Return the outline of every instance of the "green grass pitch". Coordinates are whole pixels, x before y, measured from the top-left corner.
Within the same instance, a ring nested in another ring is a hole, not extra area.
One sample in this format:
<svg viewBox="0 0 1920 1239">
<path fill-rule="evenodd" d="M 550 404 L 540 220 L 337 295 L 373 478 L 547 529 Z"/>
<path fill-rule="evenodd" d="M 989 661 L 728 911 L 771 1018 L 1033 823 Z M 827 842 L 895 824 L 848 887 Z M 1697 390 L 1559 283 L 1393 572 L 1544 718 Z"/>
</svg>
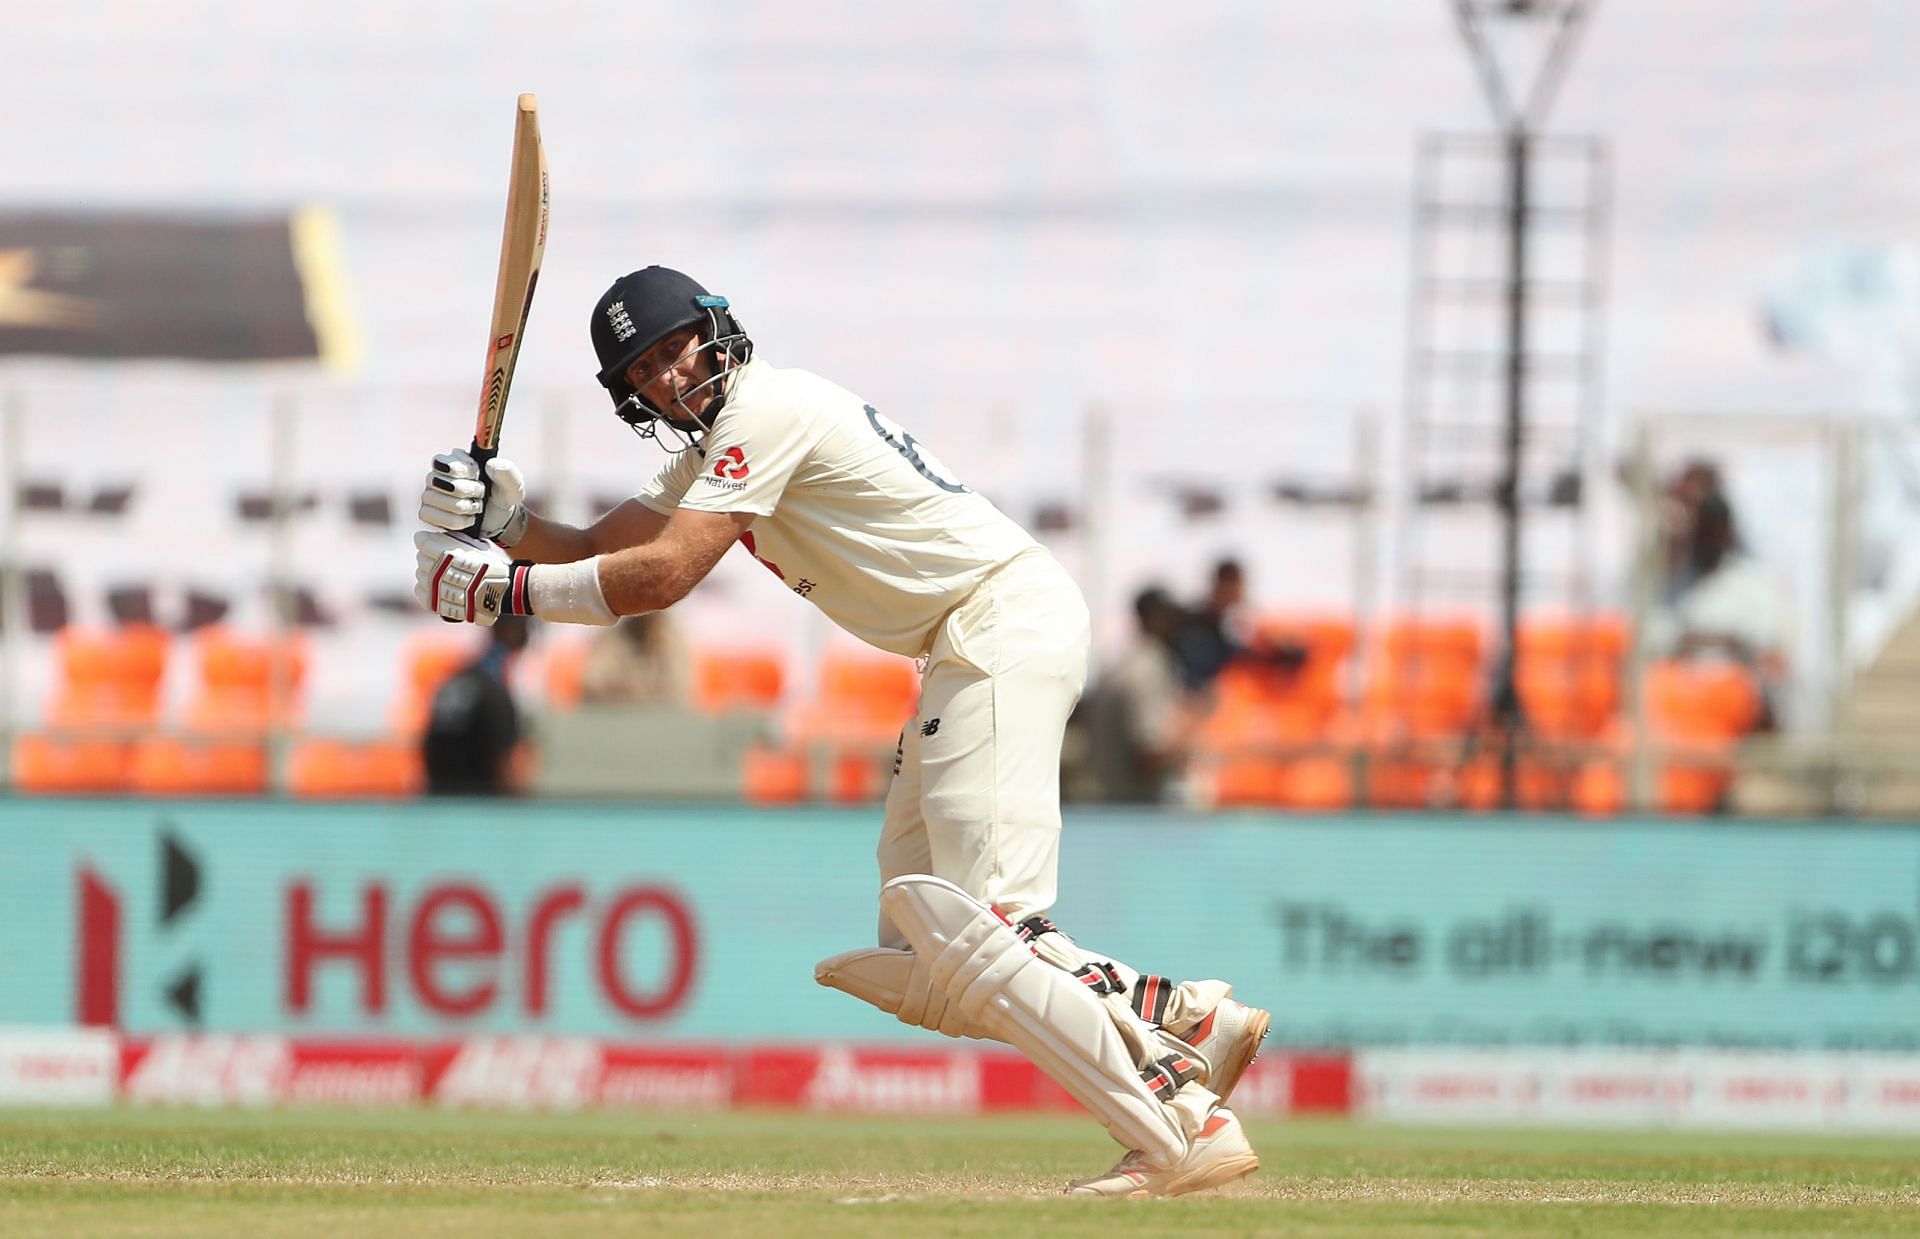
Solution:
<svg viewBox="0 0 1920 1239">
<path fill-rule="evenodd" d="M 1065 1179 L 1103 1169 L 1118 1151 L 1089 1119 L 876 1119 L 781 1115 L 511 1114 L 425 1111 L 0 1111 L 0 1236 L 212 1235 L 279 1236 L 664 1235 L 926 1239 L 936 1236 L 1283 1235 L 1920 1235 L 1920 1141 L 1689 1133 L 1619 1133 L 1401 1128 L 1330 1122 L 1258 1122 L 1250 1130 L 1264 1163 L 1258 1175 L 1214 1193 L 1172 1200 L 1082 1201 L 1055 1196 Z"/>
</svg>

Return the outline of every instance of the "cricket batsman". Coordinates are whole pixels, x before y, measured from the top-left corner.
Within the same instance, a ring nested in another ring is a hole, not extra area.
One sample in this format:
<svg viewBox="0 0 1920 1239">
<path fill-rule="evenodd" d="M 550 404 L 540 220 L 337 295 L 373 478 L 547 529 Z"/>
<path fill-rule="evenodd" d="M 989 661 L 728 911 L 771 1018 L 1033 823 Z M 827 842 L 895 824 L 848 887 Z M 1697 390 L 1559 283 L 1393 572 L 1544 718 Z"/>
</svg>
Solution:
<svg viewBox="0 0 1920 1239">
<path fill-rule="evenodd" d="M 423 490 L 415 588 L 422 605 L 444 617 L 488 626 L 505 614 L 596 626 L 674 605 L 737 543 L 790 588 L 871 646 L 923 662 L 920 701 L 900 740 L 877 853 L 881 880 L 878 945 L 822 960 L 815 978 L 915 1025 L 953 1036 L 989 1038 L 1015 1047 L 1097 1116 L 1128 1153 L 1107 1173 L 1068 1184 L 1070 1195 L 1176 1196 L 1224 1184 L 1256 1170 L 1259 1162 L 1226 1099 L 1257 1051 L 1271 1017 L 1234 999 L 1223 981 L 1173 982 L 1079 946 L 1045 917 L 1055 900 L 1060 818 L 1058 778 L 1063 729 L 1083 687 L 1090 647 L 1089 614 L 1075 582 L 1028 533 L 953 476 L 921 442 L 860 397 L 814 374 L 760 361 L 727 302 L 682 273 L 655 265 L 619 278 L 593 308 L 591 338 L 618 418 L 671 453 L 639 493 L 584 529 L 529 512 L 521 472 L 504 458 L 480 467 L 461 449 L 435 457 Z M 477 519 L 484 539 L 462 535 Z"/>
</svg>

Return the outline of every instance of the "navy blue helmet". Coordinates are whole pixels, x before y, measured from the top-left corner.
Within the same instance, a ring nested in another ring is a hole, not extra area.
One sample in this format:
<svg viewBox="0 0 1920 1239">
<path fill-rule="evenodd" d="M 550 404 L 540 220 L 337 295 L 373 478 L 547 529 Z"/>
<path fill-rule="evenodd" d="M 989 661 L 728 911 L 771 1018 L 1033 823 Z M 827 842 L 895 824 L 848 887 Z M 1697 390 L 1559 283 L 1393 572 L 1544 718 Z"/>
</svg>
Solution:
<svg viewBox="0 0 1920 1239">
<path fill-rule="evenodd" d="M 713 376 L 676 400 L 686 421 L 694 420 L 681 402 L 694 393 L 712 387 L 712 398 L 698 420 L 710 424 L 725 400 L 725 381 L 733 369 L 750 360 L 753 346 L 732 314 L 726 297 L 714 295 L 684 273 L 656 265 L 620 277 L 597 301 L 591 323 L 591 337 L 600 366 L 597 379 L 610 393 L 618 416 L 647 437 L 666 412 L 641 395 L 627 379 L 627 368 L 653 345 L 674 332 L 690 326 L 698 327 L 702 350 L 711 352 Z"/>
</svg>

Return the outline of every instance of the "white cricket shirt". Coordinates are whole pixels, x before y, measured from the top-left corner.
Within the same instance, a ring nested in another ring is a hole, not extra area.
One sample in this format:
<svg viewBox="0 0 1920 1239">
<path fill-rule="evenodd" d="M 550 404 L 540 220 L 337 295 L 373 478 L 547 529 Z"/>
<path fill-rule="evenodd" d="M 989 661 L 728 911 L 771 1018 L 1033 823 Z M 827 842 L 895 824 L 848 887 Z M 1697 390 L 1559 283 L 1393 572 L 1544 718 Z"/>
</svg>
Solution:
<svg viewBox="0 0 1920 1239">
<path fill-rule="evenodd" d="M 913 658 L 928 653 L 937 624 L 995 568 L 1037 545 L 1024 529 L 953 477 L 919 442 L 857 396 L 818 376 L 753 360 L 735 375 L 727 401 L 700 447 L 675 454 L 637 499 L 662 514 L 681 507 L 704 512 L 757 514 L 741 543 L 794 592 L 808 599 L 844 629 L 880 649 Z"/>
</svg>

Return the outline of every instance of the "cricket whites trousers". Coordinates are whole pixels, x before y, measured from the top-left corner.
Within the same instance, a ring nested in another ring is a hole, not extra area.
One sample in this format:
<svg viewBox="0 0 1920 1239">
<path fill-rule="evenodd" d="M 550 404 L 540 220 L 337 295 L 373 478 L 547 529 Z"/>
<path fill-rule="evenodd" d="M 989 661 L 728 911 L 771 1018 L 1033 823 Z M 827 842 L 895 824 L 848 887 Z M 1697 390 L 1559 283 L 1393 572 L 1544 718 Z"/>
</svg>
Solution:
<svg viewBox="0 0 1920 1239">
<path fill-rule="evenodd" d="M 1016 922 L 1049 909 L 1055 900 L 1060 829 L 1059 772 L 1064 730 L 1086 678 L 1091 636 L 1088 611 L 1078 587 L 1050 554 L 1038 549 L 1021 554 L 986 577 L 940 624 L 925 665 L 918 708 L 901 736 L 878 853 L 881 882 L 909 873 L 928 873 L 951 882 Z M 882 918 L 879 945 L 906 949 L 906 940 Z"/>
<path fill-rule="evenodd" d="M 1079 589 L 1067 572 L 1043 549 L 1019 555 L 987 577 L 940 625 L 926 663 L 918 708 L 902 735 L 877 855 L 882 883 L 905 874 L 928 874 L 948 880 L 1016 924 L 1048 912 L 1056 898 L 1061 820 L 1059 778 L 1064 729 L 1086 679 L 1091 639 L 1089 613 Z M 1192 1025 L 1218 1002 L 1227 987 L 1217 982 L 1173 982 L 1147 975 L 1092 948 L 1075 945 L 1064 965 L 1098 960 L 1147 1026 Z M 879 946 L 910 950 L 906 938 L 882 915 L 879 926 Z"/>
</svg>

